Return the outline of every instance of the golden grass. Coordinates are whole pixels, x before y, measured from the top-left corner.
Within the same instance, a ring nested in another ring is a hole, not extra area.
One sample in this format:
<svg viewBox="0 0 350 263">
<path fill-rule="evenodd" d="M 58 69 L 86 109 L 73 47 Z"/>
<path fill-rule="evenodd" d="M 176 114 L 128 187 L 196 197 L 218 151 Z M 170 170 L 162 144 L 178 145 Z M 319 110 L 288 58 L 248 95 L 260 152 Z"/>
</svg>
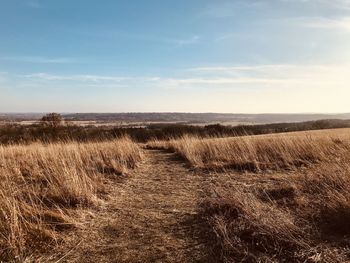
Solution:
<svg viewBox="0 0 350 263">
<path fill-rule="evenodd" d="M 202 138 L 186 136 L 180 139 L 167 141 L 153 141 L 148 143 L 148 147 L 158 148 L 162 148 L 175 151 L 188 161 L 191 165 L 197 168 L 208 169 L 221 169 L 230 168 L 238 170 L 252 170 L 256 171 L 270 169 L 290 169 L 304 165 L 320 162 L 328 160 L 331 155 L 334 158 L 341 156 L 350 149 L 350 134 L 349 130 L 341 130 L 337 131 L 311 132 L 290 133 L 275 135 L 252 136 L 225 138 Z"/>
<path fill-rule="evenodd" d="M 212 244 L 219 259 L 225 262 L 345 262 L 349 260 L 350 232 L 350 129 L 339 130 L 316 132 L 308 132 L 229 138 L 209 138 L 185 137 L 175 140 L 149 142 L 148 147 L 168 149 L 177 152 L 194 167 L 202 169 L 227 170 L 234 169 L 232 173 L 218 173 L 212 179 L 211 195 L 200 203 L 200 211 L 207 219 L 216 238 Z M 136 166 L 142 157 L 142 150 L 128 138 L 110 142 L 88 143 L 67 143 L 0 146 L 0 260 L 16 259 L 21 261 L 41 248 L 47 252 L 47 247 L 59 241 L 63 231 L 75 227 L 74 209 L 98 203 L 104 192 L 105 174 L 124 174 Z"/>
<path fill-rule="evenodd" d="M 316 168 L 279 180 L 275 178 L 271 182 L 260 185 L 256 182 L 249 185 L 239 184 L 228 187 L 225 181 L 213 188 L 217 196 L 213 198 L 207 198 L 201 204 L 201 209 L 204 215 L 209 218 L 209 222 L 216 236 L 216 254 L 225 262 L 348 262 L 350 258 L 348 251 L 350 244 L 350 166 L 348 162 L 337 162 L 330 166 L 323 164 Z"/>
<path fill-rule="evenodd" d="M 291 133 L 229 138 L 202 138 L 186 136 L 180 139 L 167 141 L 154 141 L 149 143 L 148 147 L 161 148 L 176 152 L 189 162 L 192 166 L 201 169 L 235 171 L 231 178 L 227 173 L 218 173 L 210 195 L 200 203 L 200 210 L 207 219 L 217 240 L 213 244 L 215 254 L 224 262 L 348 262 L 350 241 L 350 129 Z"/>
<path fill-rule="evenodd" d="M 350 241 L 350 129 L 319 132 L 306 132 L 233 138 L 212 138 L 208 139 L 188 137 L 176 140 L 150 142 L 149 146 L 175 151 L 188 161 L 192 166 L 203 169 L 234 169 L 235 173 L 218 173 L 211 190 L 211 194 L 200 203 L 200 210 L 209 223 L 216 238 L 213 247 L 215 254 L 224 262 L 347 262 L 350 258 L 349 251 Z M 270 169 L 274 173 L 265 173 Z"/>
<path fill-rule="evenodd" d="M 127 137 L 110 142 L 72 143 L 57 143 L 44 145 L 39 143 L 27 145 L 0 146 L 0 259 L 16 259 L 20 261 L 25 256 L 40 248 L 44 250 L 51 244 L 57 241 L 58 233 L 74 225 L 74 219 L 69 211 L 73 208 L 95 204 L 99 199 L 100 194 L 104 191 L 102 174 L 124 174 L 136 166 L 142 157 L 142 150 Z"/>
</svg>

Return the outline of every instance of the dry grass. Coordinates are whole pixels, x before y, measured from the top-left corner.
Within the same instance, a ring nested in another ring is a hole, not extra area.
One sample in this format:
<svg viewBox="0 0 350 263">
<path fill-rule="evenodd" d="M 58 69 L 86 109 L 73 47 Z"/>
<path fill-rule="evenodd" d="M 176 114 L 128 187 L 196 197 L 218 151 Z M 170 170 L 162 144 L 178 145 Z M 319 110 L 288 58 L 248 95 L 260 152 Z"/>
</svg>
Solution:
<svg viewBox="0 0 350 263">
<path fill-rule="evenodd" d="M 0 261 L 14 259 L 21 260 L 38 249 L 47 251 L 47 247 L 58 241 L 59 233 L 74 226 L 74 218 L 71 211 L 75 208 L 96 204 L 104 190 L 102 174 L 124 174 L 136 166 L 143 156 L 140 148 L 127 137 L 110 142 L 82 143 L 58 143 L 45 145 L 37 143 L 25 146 L 18 145 L 8 146 L 0 146 Z"/>
<path fill-rule="evenodd" d="M 227 169 L 257 171 L 269 169 L 277 170 L 282 169 L 293 169 L 305 165 L 327 161 L 331 155 L 333 158 L 340 157 L 350 149 L 350 135 L 349 130 L 339 130 L 337 131 L 313 132 L 306 132 L 275 135 L 253 136 L 226 138 L 215 138 L 207 139 L 186 136 L 177 140 L 148 142 L 149 147 L 158 148 L 162 148 L 175 151 L 188 161 L 192 166 L 197 168 L 218 170 Z"/>
<path fill-rule="evenodd" d="M 200 203 L 200 210 L 208 220 L 216 237 L 214 252 L 223 262 L 349 262 L 350 252 L 350 129 L 309 132 L 230 138 L 216 138 L 206 139 L 187 137 L 177 140 L 149 142 L 150 147 L 167 149 L 178 153 L 194 167 L 203 169 L 232 171 L 229 173 L 219 173 L 210 190 L 211 194 Z"/>
<path fill-rule="evenodd" d="M 234 164 L 239 161 L 239 167 L 243 162 L 253 162 L 256 171 L 271 167 L 275 170 L 274 174 L 268 173 L 236 175 L 235 179 L 225 179 L 213 187 L 214 197 L 206 198 L 201 204 L 201 210 L 208 219 L 217 237 L 216 253 L 226 262 L 348 262 L 350 258 L 350 154 L 349 147 L 350 137 L 347 130 L 326 132 L 286 134 L 271 136 L 259 136 L 248 138 L 242 138 L 241 142 L 236 139 L 212 139 L 202 143 L 194 142 L 196 153 L 200 155 L 198 164 L 210 157 L 216 162 L 208 162 L 209 167 L 216 165 Z M 214 147 L 218 152 L 212 151 L 205 153 L 207 147 Z M 304 169 L 299 169 L 299 163 L 308 164 Z M 237 149 L 241 149 L 243 157 L 238 157 Z M 286 174 L 285 167 L 292 169 Z M 203 162 L 202 167 L 206 167 L 207 162 Z M 234 184 L 229 184 L 229 180 L 234 180 Z M 231 157 L 224 157 L 224 153 Z M 261 163 L 265 164 L 262 168 Z"/>
<path fill-rule="evenodd" d="M 215 138 L 207 139 L 188 137 L 176 140 L 149 142 L 148 147 L 168 149 L 178 153 L 194 167 L 202 169 L 228 171 L 224 173 L 205 173 L 203 177 L 197 176 L 196 180 L 204 180 L 210 178 L 209 188 L 211 193 L 200 202 L 200 212 L 208 220 L 215 238 L 213 247 L 218 259 L 225 262 L 347 262 L 350 258 L 350 130 L 343 130 L 295 133 L 233 138 Z M 136 166 L 142 157 L 142 150 L 128 138 L 112 142 L 94 143 L 69 143 L 0 146 L 0 261 L 16 258 L 21 261 L 32 254 L 46 252 L 48 247 L 60 241 L 62 233 L 75 226 L 74 209 L 98 204 L 105 191 L 104 183 L 111 177 L 105 175 L 124 174 Z M 158 187 L 173 189 L 175 181 L 167 181 L 169 185 L 163 184 L 164 174 L 157 168 L 143 167 L 156 176 Z M 142 191 L 137 181 L 136 194 L 148 196 L 150 191 Z M 168 222 L 160 221 L 157 213 L 160 234 Z M 161 210 L 161 205 L 166 195 L 162 193 L 157 201 Z M 206 185 L 192 181 L 196 183 L 190 191 Z M 165 174 L 174 168 L 163 165 Z M 178 189 L 187 195 L 186 184 Z M 136 228 L 131 221 L 126 225 L 132 229 Z M 140 208 L 139 196 L 134 207 Z M 126 213 L 127 219 L 132 214 L 131 210 Z M 159 160 L 152 160 L 152 165 L 156 164 Z M 200 188 L 201 195 L 205 189 Z M 139 246 L 141 254 L 143 247 Z"/>
<path fill-rule="evenodd" d="M 206 198 L 201 204 L 201 211 L 208 219 L 217 238 L 215 252 L 226 262 L 348 262 L 350 255 L 349 251 L 350 243 L 350 163 L 335 163 L 331 166 L 324 165 L 297 175 L 290 175 L 279 180 L 275 178 L 268 183 L 262 185 L 258 183 L 248 185 L 238 184 L 228 187 L 226 181 L 214 188 L 216 198 Z"/>
</svg>

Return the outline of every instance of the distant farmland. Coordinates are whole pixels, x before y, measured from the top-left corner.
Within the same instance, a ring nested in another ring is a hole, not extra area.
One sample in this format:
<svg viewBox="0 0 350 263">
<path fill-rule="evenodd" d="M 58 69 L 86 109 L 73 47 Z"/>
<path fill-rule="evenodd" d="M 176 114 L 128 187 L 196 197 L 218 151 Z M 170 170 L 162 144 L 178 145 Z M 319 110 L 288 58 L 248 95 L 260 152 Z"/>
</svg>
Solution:
<svg viewBox="0 0 350 263">
<path fill-rule="evenodd" d="M 165 113 L 82 113 L 62 114 L 67 120 L 76 121 L 86 121 L 109 122 L 172 122 L 195 123 L 236 123 L 240 124 L 244 123 L 259 124 L 270 123 L 293 122 L 298 122 L 311 121 L 325 119 L 350 119 L 350 114 L 249 114 L 199 113 L 170 113 L 163 112 Z M 45 114 L 35 113 L 10 113 L 6 114 L 0 114 L 0 119 L 15 120 L 19 121 L 40 119 Z"/>
</svg>

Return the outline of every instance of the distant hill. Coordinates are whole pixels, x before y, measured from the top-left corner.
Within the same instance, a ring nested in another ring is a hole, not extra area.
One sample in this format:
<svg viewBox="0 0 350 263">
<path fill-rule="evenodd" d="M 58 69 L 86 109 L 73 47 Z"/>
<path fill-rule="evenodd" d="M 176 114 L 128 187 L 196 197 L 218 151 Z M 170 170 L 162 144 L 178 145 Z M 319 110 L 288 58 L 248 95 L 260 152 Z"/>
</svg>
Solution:
<svg viewBox="0 0 350 263">
<path fill-rule="evenodd" d="M 9 120 L 18 121 L 35 120 L 39 119 L 44 115 L 46 115 L 43 113 L 0 113 L 0 120 Z"/>
<path fill-rule="evenodd" d="M 152 113 L 143 113 L 79 113 L 63 114 L 64 118 L 68 120 L 79 121 L 112 121 L 135 122 L 171 122 L 194 123 L 232 122 L 258 124 L 274 123 L 289 122 L 301 122 L 328 119 L 350 119 L 350 113 L 340 114 L 241 114 L 219 113 L 174 113 L 170 112 Z M 0 120 L 33 120 L 40 119 L 45 113 L 0 113 Z"/>
<path fill-rule="evenodd" d="M 195 123 L 218 122 L 230 122 L 253 123 L 257 123 L 261 124 L 268 123 L 293 122 L 300 122 L 317 120 L 328 119 L 350 119 L 350 113 L 346 114 L 234 114 L 212 113 L 78 113 L 74 114 L 65 114 L 64 117 L 71 120 L 100 121 L 114 121 L 137 122 L 182 122 Z"/>
</svg>

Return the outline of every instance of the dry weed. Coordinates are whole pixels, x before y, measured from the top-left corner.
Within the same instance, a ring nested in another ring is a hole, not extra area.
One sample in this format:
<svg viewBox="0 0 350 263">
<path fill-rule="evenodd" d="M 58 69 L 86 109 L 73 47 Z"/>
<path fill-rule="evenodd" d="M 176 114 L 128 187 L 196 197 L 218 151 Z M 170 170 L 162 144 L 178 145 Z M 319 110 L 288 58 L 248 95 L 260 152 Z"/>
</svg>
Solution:
<svg viewBox="0 0 350 263">
<path fill-rule="evenodd" d="M 115 174 L 123 174 L 135 167 L 142 157 L 142 150 L 127 137 L 110 142 L 73 143 L 57 143 L 45 145 L 38 143 L 25 146 L 21 145 L 0 146 L 0 259 L 6 260 L 15 259 L 21 261 L 27 255 L 38 249 L 45 250 L 50 245 L 58 241 L 59 233 L 74 226 L 74 219 L 69 211 L 77 207 L 82 207 L 94 204 L 98 200 L 100 193 L 104 191 L 102 173 Z"/>
</svg>

